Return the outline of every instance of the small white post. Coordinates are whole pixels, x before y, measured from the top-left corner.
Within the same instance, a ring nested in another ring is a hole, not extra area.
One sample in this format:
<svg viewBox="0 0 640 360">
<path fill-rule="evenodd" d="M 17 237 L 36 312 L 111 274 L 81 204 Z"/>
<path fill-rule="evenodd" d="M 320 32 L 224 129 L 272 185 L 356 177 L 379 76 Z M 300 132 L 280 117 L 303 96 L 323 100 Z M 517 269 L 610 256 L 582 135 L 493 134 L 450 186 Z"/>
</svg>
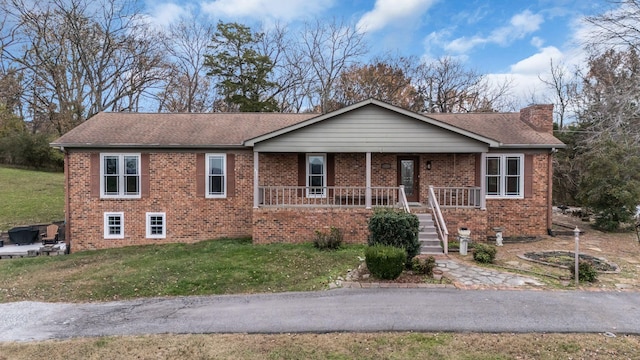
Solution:
<svg viewBox="0 0 640 360">
<path fill-rule="evenodd" d="M 365 161 L 366 159 L 366 175 L 365 184 L 366 188 L 365 193 L 365 205 L 366 209 L 372 209 L 372 196 L 371 181 L 372 163 L 371 152 L 366 152 Z"/>
<path fill-rule="evenodd" d="M 579 235 L 580 231 L 577 226 L 574 230 L 575 240 L 575 283 L 576 287 L 578 286 L 579 282 Z"/>
</svg>

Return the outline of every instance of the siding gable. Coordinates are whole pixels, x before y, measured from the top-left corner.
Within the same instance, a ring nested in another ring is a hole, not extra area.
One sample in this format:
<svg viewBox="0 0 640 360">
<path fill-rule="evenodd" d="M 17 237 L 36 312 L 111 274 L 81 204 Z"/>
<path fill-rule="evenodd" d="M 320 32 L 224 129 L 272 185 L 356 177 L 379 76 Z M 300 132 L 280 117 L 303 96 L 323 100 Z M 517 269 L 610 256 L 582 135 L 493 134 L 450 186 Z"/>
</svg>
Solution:
<svg viewBox="0 0 640 360">
<path fill-rule="evenodd" d="M 260 152 L 361 152 L 400 153 L 422 152 L 427 153 L 455 153 L 484 152 L 488 150 L 488 145 L 482 142 L 399 113 L 375 106 L 369 105 L 336 116 L 255 144 L 253 149 Z"/>
</svg>

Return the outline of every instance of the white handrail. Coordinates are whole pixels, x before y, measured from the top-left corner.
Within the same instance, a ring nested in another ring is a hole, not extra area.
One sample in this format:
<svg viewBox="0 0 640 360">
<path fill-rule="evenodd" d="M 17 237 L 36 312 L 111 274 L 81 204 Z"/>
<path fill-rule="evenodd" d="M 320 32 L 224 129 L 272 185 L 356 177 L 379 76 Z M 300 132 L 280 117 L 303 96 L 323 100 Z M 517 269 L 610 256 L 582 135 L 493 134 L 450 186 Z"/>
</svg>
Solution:
<svg viewBox="0 0 640 360">
<path fill-rule="evenodd" d="M 406 211 L 404 212 L 410 213 L 410 210 L 406 195 L 405 191 L 404 190 L 404 185 L 400 185 L 399 188 L 400 196 L 403 208 Z"/>
<path fill-rule="evenodd" d="M 448 236 L 449 234 L 437 199 L 434 191 L 434 187 L 430 185 L 429 188 L 429 203 L 434 213 L 436 227 L 443 245 L 444 253 L 448 255 Z"/>
</svg>

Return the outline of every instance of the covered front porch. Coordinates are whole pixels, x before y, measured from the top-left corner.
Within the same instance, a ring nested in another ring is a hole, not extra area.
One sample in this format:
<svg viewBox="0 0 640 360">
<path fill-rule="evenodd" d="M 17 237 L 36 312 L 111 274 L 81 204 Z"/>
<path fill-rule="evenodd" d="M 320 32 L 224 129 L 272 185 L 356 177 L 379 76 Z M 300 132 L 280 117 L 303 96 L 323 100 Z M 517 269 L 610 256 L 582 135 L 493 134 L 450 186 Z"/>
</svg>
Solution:
<svg viewBox="0 0 640 360">
<path fill-rule="evenodd" d="M 482 154 L 412 154 L 358 153 L 323 153 L 303 154 L 254 152 L 254 202 L 253 223 L 254 242 L 260 243 L 284 241 L 291 242 L 311 241 L 315 231 L 325 231 L 332 226 L 341 228 L 346 242 L 361 243 L 368 239 L 367 223 L 375 207 L 395 207 L 408 212 L 431 215 L 433 229 L 446 254 L 450 228 L 455 230 L 459 225 L 465 226 L 470 216 L 487 217 L 484 212 L 485 198 L 481 186 L 475 186 L 476 176 L 476 159 L 482 159 Z M 465 214 L 464 219 L 454 215 L 452 223 L 447 220 L 447 213 L 452 209 Z"/>
</svg>

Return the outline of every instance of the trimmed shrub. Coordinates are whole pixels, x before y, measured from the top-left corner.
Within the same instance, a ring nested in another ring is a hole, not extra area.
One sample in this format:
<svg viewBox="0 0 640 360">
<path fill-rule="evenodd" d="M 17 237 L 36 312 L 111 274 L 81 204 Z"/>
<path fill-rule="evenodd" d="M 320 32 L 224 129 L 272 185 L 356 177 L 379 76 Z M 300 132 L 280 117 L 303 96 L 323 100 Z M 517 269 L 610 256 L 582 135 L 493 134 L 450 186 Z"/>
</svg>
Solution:
<svg viewBox="0 0 640 360">
<path fill-rule="evenodd" d="M 330 233 L 322 232 L 316 229 L 314 239 L 314 246 L 321 250 L 335 250 L 341 247 L 343 238 L 341 230 L 337 228 L 332 226 L 329 232 Z"/>
<path fill-rule="evenodd" d="M 374 213 L 370 219 L 368 224 L 368 228 L 371 234 L 368 241 L 368 245 L 386 245 L 404 249 L 406 251 L 408 260 L 410 260 L 419 253 L 420 245 L 418 239 L 419 225 L 419 221 L 416 215 L 388 208 L 378 208 Z"/>
<path fill-rule="evenodd" d="M 591 263 L 587 261 L 579 260 L 578 266 L 579 276 L 578 280 L 581 281 L 593 282 L 597 280 L 597 271 Z M 571 278 L 575 280 L 575 266 L 570 266 Z"/>
<path fill-rule="evenodd" d="M 391 246 L 379 245 L 374 245 L 367 248 L 365 252 L 366 262 L 367 267 L 373 276 L 380 279 L 389 279 L 389 280 L 398 278 L 404 269 L 407 258 L 406 251 L 403 249 Z"/>
<path fill-rule="evenodd" d="M 433 256 L 429 256 L 425 258 L 414 257 L 411 262 L 413 272 L 417 274 L 423 274 L 429 276 L 433 276 L 433 269 L 435 268 L 436 264 L 435 258 Z"/>
<path fill-rule="evenodd" d="M 480 263 L 493 263 L 496 255 L 497 251 L 496 247 L 491 245 L 476 243 L 473 248 L 473 256 L 474 260 Z"/>
</svg>

